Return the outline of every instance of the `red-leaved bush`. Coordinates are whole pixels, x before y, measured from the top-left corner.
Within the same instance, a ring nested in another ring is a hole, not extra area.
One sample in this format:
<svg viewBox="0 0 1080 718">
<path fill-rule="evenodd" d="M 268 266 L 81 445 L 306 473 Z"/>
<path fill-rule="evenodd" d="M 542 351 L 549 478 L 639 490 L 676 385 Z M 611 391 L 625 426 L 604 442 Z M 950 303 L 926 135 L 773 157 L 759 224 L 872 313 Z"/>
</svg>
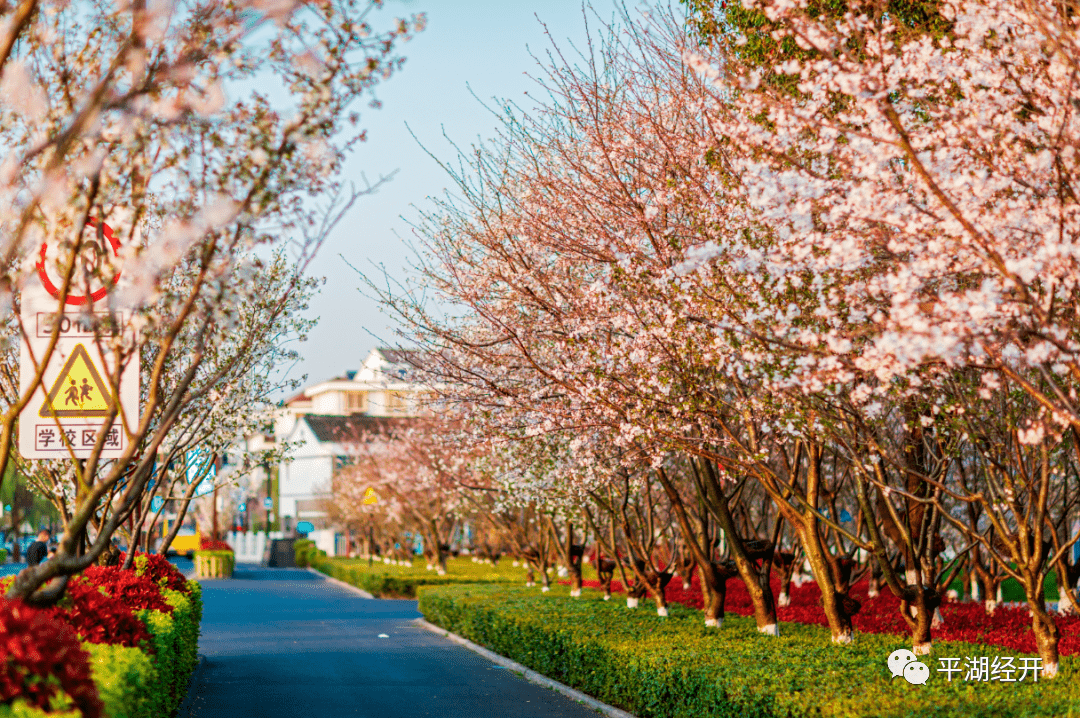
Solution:
<svg viewBox="0 0 1080 718">
<path fill-rule="evenodd" d="M 148 576 L 156 585 L 187 594 L 191 593 L 186 580 L 181 572 L 164 556 L 157 554 L 137 553 L 133 561 L 136 574 Z M 119 564 L 123 565 L 127 554 L 121 553 Z"/>
<path fill-rule="evenodd" d="M 144 609 L 156 610 L 171 614 L 174 610 L 162 597 L 161 590 L 148 575 L 116 567 L 107 567 L 91 566 L 85 570 L 83 576 L 93 584 L 103 589 L 108 595 L 120 600 L 132 610 L 136 611 Z"/>
<path fill-rule="evenodd" d="M 1005 647 L 1020 652 L 1037 653 L 1028 609 L 999 606 L 991 616 L 987 614 L 982 602 L 960 602 L 947 600 L 940 606 L 945 625 L 932 631 L 935 640 L 974 642 Z M 861 603 L 861 608 L 852 620 L 855 629 L 860 632 L 905 635 L 910 631 L 900 613 L 900 602 L 887 588 L 874 598 L 868 597 L 868 582 L 863 581 L 851 589 L 850 595 Z M 783 621 L 824 626 L 828 626 L 820 600 L 820 591 L 815 582 L 810 581 L 798 586 L 792 585 L 790 606 L 777 608 L 778 618 Z M 1080 616 L 1054 616 L 1060 635 L 1059 651 L 1061 655 L 1080 655 Z M 728 579 L 725 606 L 725 612 L 745 616 L 753 615 L 753 607 L 744 583 L 738 578 Z M 680 582 L 671 582 L 665 592 L 666 600 L 699 609 L 704 605 L 698 577 L 695 573 L 690 589 L 683 589 Z M 600 586 L 599 580 L 585 580 L 583 586 L 595 588 Z M 773 595 L 780 595 L 780 582 L 773 578 Z M 612 581 L 612 592 L 622 592 L 621 582 Z"/>
<path fill-rule="evenodd" d="M 140 606 L 133 606 L 121 597 L 105 594 L 95 582 L 84 577 L 75 577 L 68 583 L 64 600 L 60 604 L 58 618 L 65 620 L 73 627 L 81 639 L 92 643 L 107 644 L 118 644 L 131 647 L 141 647 L 149 651 L 153 651 L 152 642 L 144 624 L 134 613 Z M 151 585 L 150 589 L 156 592 L 156 588 Z"/>
<path fill-rule="evenodd" d="M 232 552 L 233 548 L 227 543 L 223 541 L 212 539 L 202 538 L 200 541 L 200 550 L 207 551 L 228 551 Z"/>
<path fill-rule="evenodd" d="M 0 689 L 0 704 L 8 704 L 20 697 L 46 711 L 61 707 L 52 703 L 60 690 L 67 694 L 85 718 L 100 718 L 103 708 L 90 674 L 89 656 L 81 647 L 75 630 L 60 617 L 56 609 L 37 609 L 0 597 Z"/>
</svg>

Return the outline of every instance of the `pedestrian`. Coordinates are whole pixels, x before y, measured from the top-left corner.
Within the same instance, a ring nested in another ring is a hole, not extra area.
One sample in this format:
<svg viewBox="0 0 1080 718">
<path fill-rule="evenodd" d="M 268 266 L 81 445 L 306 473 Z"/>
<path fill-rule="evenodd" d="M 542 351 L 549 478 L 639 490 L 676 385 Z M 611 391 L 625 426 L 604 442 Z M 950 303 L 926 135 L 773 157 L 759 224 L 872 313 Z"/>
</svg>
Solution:
<svg viewBox="0 0 1080 718">
<path fill-rule="evenodd" d="M 27 562 L 29 566 L 36 566 L 46 559 L 48 552 L 48 545 L 51 535 L 48 530 L 43 529 L 38 532 L 36 541 L 30 544 L 26 552 Z"/>
</svg>

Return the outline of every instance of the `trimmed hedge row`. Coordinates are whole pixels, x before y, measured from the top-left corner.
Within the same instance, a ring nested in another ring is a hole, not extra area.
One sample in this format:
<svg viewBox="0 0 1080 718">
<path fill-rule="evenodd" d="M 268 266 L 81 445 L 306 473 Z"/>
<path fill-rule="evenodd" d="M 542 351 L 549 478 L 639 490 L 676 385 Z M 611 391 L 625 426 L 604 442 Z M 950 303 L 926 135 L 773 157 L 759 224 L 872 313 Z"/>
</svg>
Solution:
<svg viewBox="0 0 1080 718">
<path fill-rule="evenodd" d="M 1062 658 L 1059 677 L 1052 681 L 1012 683 L 964 681 L 961 673 L 948 682 L 937 670 L 940 657 L 958 658 L 962 667 L 967 657 L 1018 655 L 997 647 L 963 643 L 935 643 L 932 655 L 920 659 L 932 669 L 928 684 L 919 686 L 891 676 L 885 660 L 896 648 L 909 648 L 905 636 L 859 634 L 853 646 L 833 646 L 821 627 L 784 622 L 779 639 L 758 634 L 753 619 L 728 615 L 721 630 L 704 628 L 700 613 L 677 604 L 669 606 L 670 616 L 664 620 L 648 609 L 629 610 L 620 602 L 605 602 L 592 590 L 574 601 L 561 585 L 545 596 L 521 587 L 471 585 L 421 588 L 418 605 L 427 620 L 641 718 L 688 718 L 702 716 L 761 718 L 814 716 L 902 718 L 960 716 L 980 718 L 1080 715 L 1080 658 Z"/>
<path fill-rule="evenodd" d="M 198 639 L 202 613 L 201 586 L 195 581 L 188 581 L 162 557 L 141 555 L 136 557 L 136 574 L 146 582 L 140 584 L 123 580 L 131 574 L 111 569 L 88 571 L 91 581 L 98 581 L 98 590 L 105 594 L 127 590 L 126 596 L 115 596 L 132 602 L 135 598 L 132 588 L 154 592 L 153 603 L 167 610 L 134 607 L 133 613 L 139 625 L 145 626 L 144 639 L 137 645 L 125 645 L 121 642 L 83 640 L 66 661 L 82 662 L 83 672 L 89 663 L 89 674 L 100 702 L 93 712 L 107 718 L 157 718 L 173 714 L 186 694 L 190 676 L 197 662 Z M 0 706 L 0 718 L 87 718 L 79 709 L 67 710 L 70 701 L 61 691 L 51 702 L 51 711 L 39 707 L 25 697 L 20 696 Z M 64 609 L 65 598 L 57 609 L 23 609 L 63 631 L 75 630 L 82 638 L 92 622 L 108 620 L 82 614 L 78 602 Z M 0 668 L 20 672 L 19 665 L 0 662 Z M 30 681 L 53 681 L 52 676 L 27 676 Z M 0 635 L 5 631 L 0 619 Z"/>
<path fill-rule="evenodd" d="M 434 572 L 426 570 L 423 565 L 409 566 L 390 565 L 376 562 L 369 566 L 366 559 L 328 558 L 308 553 L 309 565 L 322 573 L 367 591 L 377 597 L 390 598 L 416 598 L 418 587 L 433 585 L 448 585 L 472 583 L 504 583 L 524 581 L 524 569 L 512 568 L 508 565 L 493 566 L 474 563 L 466 558 L 458 557 L 447 561 L 448 573 L 441 576 Z"/>
<path fill-rule="evenodd" d="M 297 539 L 294 543 L 295 561 L 295 565 L 300 568 L 311 566 L 313 560 L 325 559 L 327 556 L 326 552 L 316 548 L 315 542 L 308 539 Z"/>
</svg>

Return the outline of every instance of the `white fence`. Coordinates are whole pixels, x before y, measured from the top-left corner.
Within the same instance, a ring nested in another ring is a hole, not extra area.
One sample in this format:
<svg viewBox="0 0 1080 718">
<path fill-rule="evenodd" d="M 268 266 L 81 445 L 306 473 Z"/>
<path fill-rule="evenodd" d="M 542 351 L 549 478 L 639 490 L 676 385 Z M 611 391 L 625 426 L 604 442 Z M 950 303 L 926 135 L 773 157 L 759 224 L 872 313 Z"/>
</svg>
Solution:
<svg viewBox="0 0 1080 718">
<path fill-rule="evenodd" d="M 267 534 L 263 532 L 229 532 L 225 541 L 234 549 L 236 563 L 262 563 L 267 547 Z M 281 531 L 269 533 L 270 539 L 279 539 L 285 537 Z"/>
</svg>

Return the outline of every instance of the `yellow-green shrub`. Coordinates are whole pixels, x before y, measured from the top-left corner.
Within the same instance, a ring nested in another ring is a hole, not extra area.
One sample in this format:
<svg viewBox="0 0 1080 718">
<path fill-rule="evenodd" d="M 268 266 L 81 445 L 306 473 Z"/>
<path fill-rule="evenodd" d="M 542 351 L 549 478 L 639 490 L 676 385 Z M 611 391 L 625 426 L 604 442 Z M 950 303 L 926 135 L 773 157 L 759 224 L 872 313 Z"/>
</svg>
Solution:
<svg viewBox="0 0 1080 718">
<path fill-rule="evenodd" d="M 418 587 L 426 585 L 440 585 L 470 583 L 507 583 L 524 580 L 525 570 L 504 562 L 496 566 L 473 562 L 463 557 L 450 558 L 447 562 L 447 574 L 441 575 L 425 569 L 423 565 L 404 566 L 387 564 L 360 559 L 314 557 L 311 561 L 311 566 L 322 573 L 362 589 L 378 597 L 415 598 Z"/>
<path fill-rule="evenodd" d="M 891 676 L 885 660 L 894 649 L 909 647 L 907 637 L 878 634 L 859 634 L 853 646 L 832 646 L 826 628 L 784 622 L 779 638 L 760 635 L 752 618 L 727 615 L 722 630 L 704 628 L 701 613 L 677 604 L 668 606 L 670 617 L 661 619 L 648 609 L 627 610 L 621 603 L 603 601 L 597 592 L 587 590 L 581 599 L 569 599 L 567 588 L 558 586 L 548 595 L 520 587 L 478 584 L 421 588 L 418 606 L 428 620 L 560 681 L 643 718 L 696 718 L 700 716 L 760 718 L 817 716 L 899 718 L 959 716 L 981 718 L 1080 716 L 1080 658 L 1063 657 L 1057 679 L 1008 683 L 976 683 L 957 676 L 949 683 L 936 672 L 939 657 L 963 658 L 1012 654 L 1000 647 L 954 642 L 935 642 L 932 655 L 924 657 L 932 669 L 929 683 L 918 687 Z"/>
<path fill-rule="evenodd" d="M 138 648 L 114 645 L 83 643 L 84 647 L 91 655 L 91 672 L 100 697 L 105 707 L 105 715 L 111 718 L 139 718 L 161 715 L 166 708 L 159 696 L 161 689 L 158 672 L 151 657 Z"/>
</svg>

